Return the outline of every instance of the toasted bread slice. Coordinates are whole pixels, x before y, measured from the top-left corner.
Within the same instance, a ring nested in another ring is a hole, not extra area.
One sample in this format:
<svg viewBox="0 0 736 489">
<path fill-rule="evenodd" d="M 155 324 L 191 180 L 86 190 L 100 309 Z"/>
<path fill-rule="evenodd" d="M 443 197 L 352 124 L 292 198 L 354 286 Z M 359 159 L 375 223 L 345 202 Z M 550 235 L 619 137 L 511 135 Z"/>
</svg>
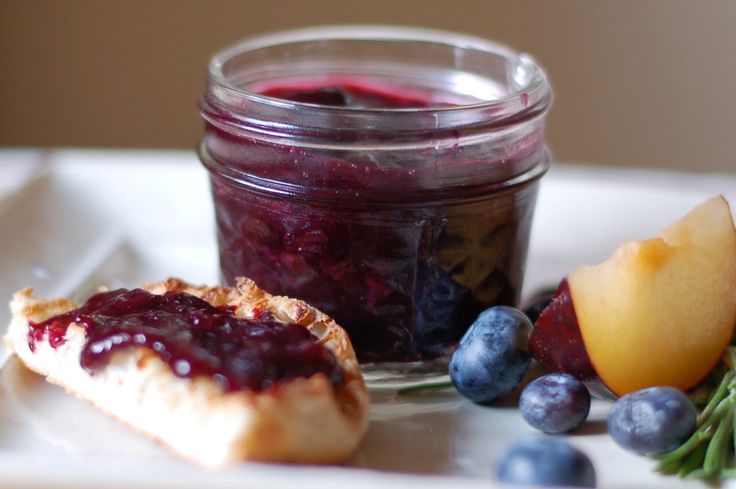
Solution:
<svg viewBox="0 0 736 489">
<path fill-rule="evenodd" d="M 369 397 L 347 334 L 329 317 L 302 301 L 268 294 L 247 279 L 241 279 L 235 288 L 194 286 L 177 278 L 143 286 L 155 295 L 177 290 L 197 296 L 216 306 L 225 305 L 235 306 L 235 315 L 248 318 L 267 310 L 276 321 L 298 324 L 310 330 L 335 356 L 344 374 L 341 384 L 333 385 L 323 374 L 287 379 L 262 391 L 241 390 L 226 392 L 213 380 L 207 377 L 180 378 L 151 350 L 138 345 L 116 351 L 105 366 L 91 374 L 80 366 L 80 354 L 85 343 L 85 328 L 73 322 L 68 328 L 63 343 L 53 348 L 46 337 L 29 347 L 29 320 L 37 323 L 75 308 L 75 304 L 65 299 L 34 299 L 30 287 L 15 294 L 11 303 L 12 319 L 4 341 L 26 366 L 127 424 L 163 443 L 182 456 L 205 465 L 214 466 L 237 460 L 250 460 L 307 463 L 335 463 L 343 460 L 356 449 L 367 427 Z"/>
</svg>

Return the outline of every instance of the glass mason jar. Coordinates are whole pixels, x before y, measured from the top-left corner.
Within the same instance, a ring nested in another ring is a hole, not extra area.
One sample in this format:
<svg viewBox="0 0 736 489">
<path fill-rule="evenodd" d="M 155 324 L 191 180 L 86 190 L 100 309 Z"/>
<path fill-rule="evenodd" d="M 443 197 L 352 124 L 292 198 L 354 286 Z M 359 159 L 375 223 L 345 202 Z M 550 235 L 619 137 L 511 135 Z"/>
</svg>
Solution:
<svg viewBox="0 0 736 489">
<path fill-rule="evenodd" d="M 231 285 L 237 276 L 248 276 L 270 293 L 302 298 L 331 316 L 348 331 L 360 362 L 400 372 L 440 364 L 481 310 L 496 304 L 515 305 L 519 299 L 538 184 L 550 161 L 544 143 L 544 119 L 551 102 L 551 89 L 542 70 L 529 57 L 483 39 L 432 30 L 373 26 L 334 26 L 286 32 L 249 39 L 214 56 L 200 110 L 206 122 L 199 153 L 210 174 L 216 217 L 222 279 Z"/>
</svg>

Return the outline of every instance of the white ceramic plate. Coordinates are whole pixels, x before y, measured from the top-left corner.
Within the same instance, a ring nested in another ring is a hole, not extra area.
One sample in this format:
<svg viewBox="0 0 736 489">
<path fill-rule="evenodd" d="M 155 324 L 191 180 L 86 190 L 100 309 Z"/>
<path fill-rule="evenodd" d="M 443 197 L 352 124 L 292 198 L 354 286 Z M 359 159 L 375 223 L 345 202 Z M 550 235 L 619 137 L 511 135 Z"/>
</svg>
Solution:
<svg viewBox="0 0 736 489">
<path fill-rule="evenodd" d="M 451 390 L 399 397 L 391 390 L 374 390 L 370 428 L 360 451 L 343 467 L 301 467 L 245 463 L 222 470 L 204 470 L 171 457 L 168 452 L 55 387 L 46 384 L 11 358 L 0 372 L 0 486 L 57 487 L 292 487 L 311 488 L 350 487 L 485 488 L 492 486 L 491 473 L 495 456 L 513 439 L 531 433 L 512 404 L 483 408 L 464 400 Z M 4 188 L 5 198 L 0 203 L 0 299 L 8 299 L 13 291 L 32 284 L 40 296 L 72 294 L 81 298 L 101 285 L 128 286 L 174 274 L 195 282 L 212 283 L 217 280 L 216 252 L 207 176 L 191 153 L 65 151 L 52 153 L 29 180 L 24 172 L 19 190 Z M 634 171 L 595 170 L 559 164 L 545 180 L 539 201 L 530 254 L 526 291 L 553 284 L 572 266 L 605 258 L 624 237 L 638 238 L 650 235 L 709 195 L 720 192 L 736 198 L 736 177 L 696 176 Z M 596 401 L 586 426 L 569 439 L 593 458 L 601 487 L 705 487 L 698 481 L 683 482 L 653 474 L 651 460 L 630 454 L 615 446 L 604 431 L 608 403 Z M 0 152 L 0 161 L 17 160 L 17 155 Z M 0 323 L 7 324 L 8 310 L 1 308 Z"/>
</svg>

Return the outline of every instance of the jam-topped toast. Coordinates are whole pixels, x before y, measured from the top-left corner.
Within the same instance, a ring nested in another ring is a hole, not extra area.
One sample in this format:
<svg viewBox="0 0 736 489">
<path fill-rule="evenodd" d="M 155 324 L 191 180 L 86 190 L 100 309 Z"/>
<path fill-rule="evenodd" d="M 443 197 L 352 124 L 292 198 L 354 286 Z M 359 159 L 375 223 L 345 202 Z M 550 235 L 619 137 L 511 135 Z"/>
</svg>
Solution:
<svg viewBox="0 0 736 489">
<path fill-rule="evenodd" d="M 270 295 L 257 287 L 253 281 L 240 278 L 235 288 L 195 286 L 174 278 L 132 290 L 120 289 L 96 294 L 80 307 L 65 299 L 34 299 L 29 287 L 15 294 L 11 303 L 12 320 L 5 337 L 6 345 L 31 369 L 138 430 L 154 438 L 188 459 L 210 466 L 237 460 L 330 463 L 342 461 L 356 449 L 365 431 L 368 417 L 368 395 L 347 333 L 329 317 L 300 300 Z"/>
</svg>

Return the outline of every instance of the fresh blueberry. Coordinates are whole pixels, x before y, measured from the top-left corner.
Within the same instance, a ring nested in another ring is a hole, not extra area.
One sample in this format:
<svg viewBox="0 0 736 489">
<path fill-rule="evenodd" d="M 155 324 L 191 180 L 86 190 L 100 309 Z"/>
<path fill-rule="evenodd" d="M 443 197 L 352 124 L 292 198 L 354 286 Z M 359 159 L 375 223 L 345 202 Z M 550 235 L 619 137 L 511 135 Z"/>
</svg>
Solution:
<svg viewBox="0 0 736 489">
<path fill-rule="evenodd" d="M 540 377 L 527 385 L 522 392 L 519 401 L 519 406 L 522 417 L 533 427 L 545 433 L 562 433 L 571 431 L 579 427 L 586 419 L 590 411 L 591 397 L 584 384 L 571 375 L 562 373 L 552 373 Z"/>
<path fill-rule="evenodd" d="M 684 393 L 672 387 L 651 387 L 625 395 L 616 401 L 609 415 L 607 423 L 609 433 L 620 446 L 640 454 L 652 455 L 665 453 L 674 450 L 687 440 L 696 429 L 697 414 L 694 405 Z"/>
<path fill-rule="evenodd" d="M 596 477 L 593 465 L 589 458 L 582 452 L 564 440 L 547 437 L 532 437 L 521 439 L 513 444 L 501 454 L 496 465 L 495 476 L 498 481 L 511 484 L 580 487 L 596 487 Z"/>
<path fill-rule="evenodd" d="M 525 350 L 526 344 L 532 325 L 526 316 L 519 310 L 506 306 L 495 306 L 481 313 L 461 339 L 450 360 L 449 369 L 450 378 L 458 391 L 467 398 L 478 403 L 490 402 L 501 398 L 519 384 L 530 363 L 530 357 Z"/>
</svg>

